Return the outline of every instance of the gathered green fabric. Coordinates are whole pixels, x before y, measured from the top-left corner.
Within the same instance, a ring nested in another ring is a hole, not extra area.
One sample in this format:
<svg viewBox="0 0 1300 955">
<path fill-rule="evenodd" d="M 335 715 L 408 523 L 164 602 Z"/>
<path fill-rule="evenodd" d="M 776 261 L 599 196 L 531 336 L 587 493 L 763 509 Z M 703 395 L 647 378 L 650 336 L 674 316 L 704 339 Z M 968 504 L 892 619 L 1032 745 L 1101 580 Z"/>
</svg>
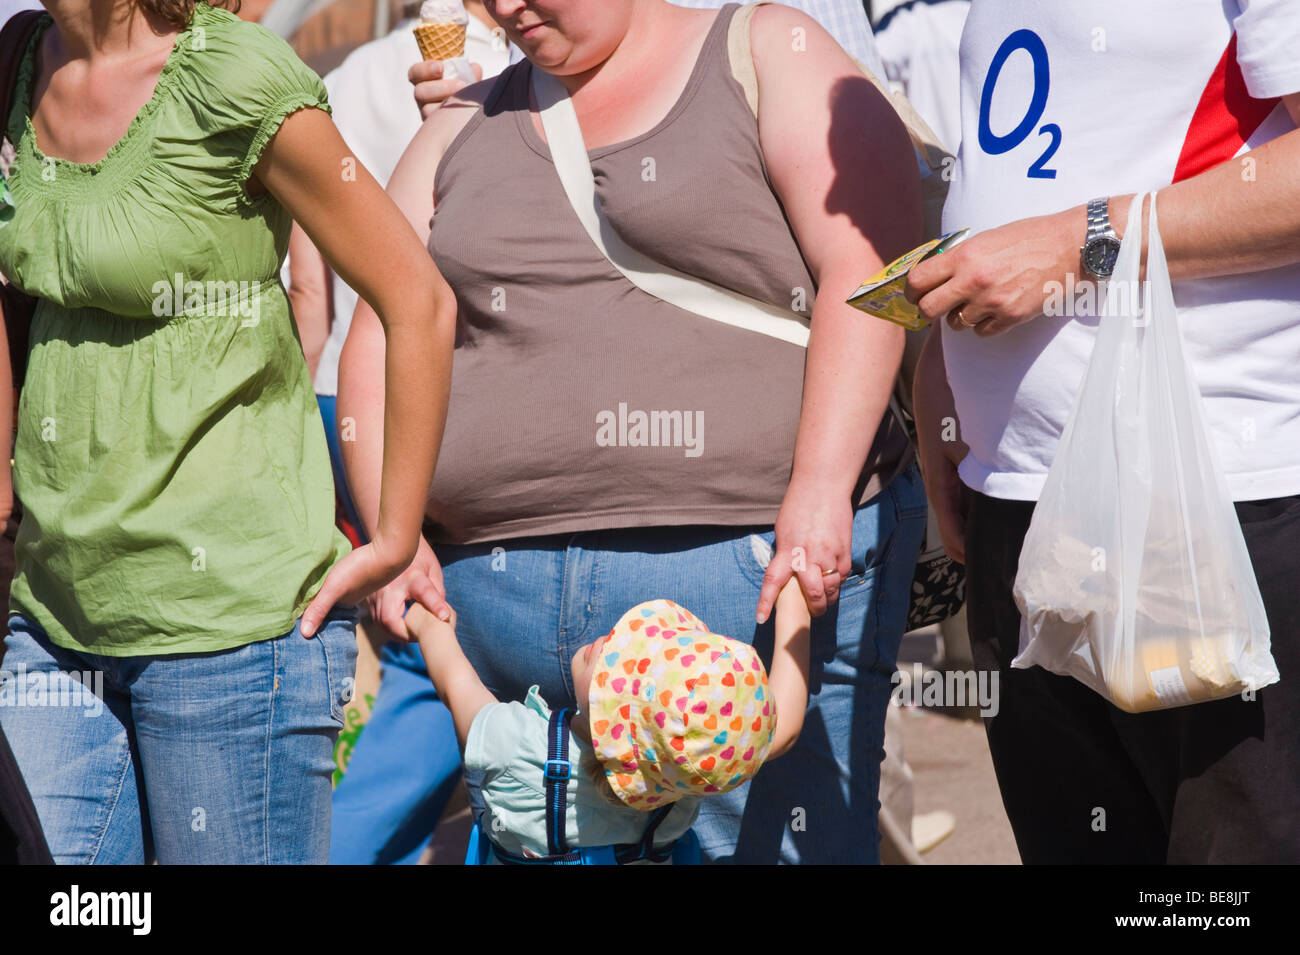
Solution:
<svg viewBox="0 0 1300 955">
<path fill-rule="evenodd" d="M 59 646 L 112 656 L 217 651 L 289 632 L 349 543 L 335 525 L 333 482 L 321 419 L 279 271 L 287 249 L 291 217 L 271 195 L 249 196 L 244 187 L 262 152 L 287 115 L 306 106 L 329 110 L 323 84 L 279 37 L 200 2 L 188 29 L 178 35 L 152 97 L 102 161 L 85 165 L 43 155 L 29 117 L 36 45 L 52 21 L 47 17 L 23 60 L 7 129 L 17 153 L 8 180 L 16 210 L 0 232 L 0 273 L 40 300 L 31 327 L 28 372 L 19 402 L 14 481 L 25 511 L 16 544 L 17 568 L 8 609 L 36 621 Z"/>
</svg>

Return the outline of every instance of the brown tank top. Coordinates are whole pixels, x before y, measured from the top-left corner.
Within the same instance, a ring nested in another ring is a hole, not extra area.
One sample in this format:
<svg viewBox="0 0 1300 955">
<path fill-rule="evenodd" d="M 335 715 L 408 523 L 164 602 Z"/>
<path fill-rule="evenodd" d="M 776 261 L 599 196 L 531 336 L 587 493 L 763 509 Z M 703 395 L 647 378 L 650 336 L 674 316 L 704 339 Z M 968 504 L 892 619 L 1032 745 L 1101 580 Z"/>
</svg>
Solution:
<svg viewBox="0 0 1300 955">
<path fill-rule="evenodd" d="M 484 106 L 449 145 L 439 166 L 429 250 L 458 298 L 458 327 L 448 419 L 427 509 L 426 534 L 434 543 L 468 543 L 585 530 L 672 525 L 770 525 L 775 521 L 792 469 L 806 354 L 801 347 L 685 312 L 634 287 L 597 251 L 574 214 L 529 112 L 530 63 L 523 61 L 501 73 Z M 738 4 L 721 9 L 680 98 L 659 125 L 634 139 L 588 151 L 602 208 L 624 240 L 658 262 L 770 303 L 810 314 L 816 289 L 763 165 L 755 118 L 729 68 L 726 31 Z M 854 492 L 859 504 L 874 496 L 910 455 L 907 440 L 893 415 L 886 414 Z"/>
</svg>

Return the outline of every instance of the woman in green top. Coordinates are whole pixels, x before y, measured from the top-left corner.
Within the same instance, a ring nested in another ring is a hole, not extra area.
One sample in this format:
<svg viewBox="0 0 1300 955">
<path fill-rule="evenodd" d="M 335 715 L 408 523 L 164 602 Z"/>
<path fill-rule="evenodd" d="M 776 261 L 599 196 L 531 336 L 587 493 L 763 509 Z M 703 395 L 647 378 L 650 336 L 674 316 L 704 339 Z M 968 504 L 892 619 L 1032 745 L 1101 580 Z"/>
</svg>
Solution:
<svg viewBox="0 0 1300 955">
<path fill-rule="evenodd" d="M 1 684 L 0 719 L 34 799 L 55 858 L 65 861 L 184 861 L 323 861 L 327 858 L 331 751 L 351 684 L 357 602 L 406 568 L 414 554 L 446 411 L 455 301 L 404 217 L 347 149 L 329 118 L 324 87 L 279 38 L 222 10 L 188 0 L 44 0 L 48 15 L 23 58 L 6 132 L 16 151 L 7 179 L 16 212 L 0 233 L 0 273 L 40 301 L 31 325 L 28 373 L 19 404 L 12 484 L 27 511 L 18 537 L 5 670 L 19 675 Z M 354 551 L 334 526 L 332 477 L 308 371 L 279 278 L 292 219 L 297 219 L 337 270 L 382 315 L 389 342 L 384 430 L 404 437 L 385 444 L 379 525 L 371 543 Z M 58 689 L 84 705 L 45 706 Z M 0 361 L 0 397 L 10 396 L 7 361 Z M 5 468 L 0 505 L 12 499 Z"/>
</svg>

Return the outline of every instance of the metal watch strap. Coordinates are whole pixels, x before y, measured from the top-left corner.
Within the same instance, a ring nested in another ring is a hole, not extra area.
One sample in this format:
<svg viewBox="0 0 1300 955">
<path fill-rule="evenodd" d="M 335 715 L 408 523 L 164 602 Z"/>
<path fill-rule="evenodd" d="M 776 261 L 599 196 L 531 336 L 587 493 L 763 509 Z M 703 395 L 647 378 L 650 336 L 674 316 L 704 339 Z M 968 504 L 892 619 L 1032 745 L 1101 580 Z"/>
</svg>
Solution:
<svg viewBox="0 0 1300 955">
<path fill-rule="evenodd" d="M 1084 246 L 1089 241 L 1095 238 L 1108 233 L 1113 235 L 1114 231 L 1110 221 L 1108 209 L 1109 197 L 1101 197 L 1090 200 L 1087 206 L 1087 229 Z"/>
</svg>

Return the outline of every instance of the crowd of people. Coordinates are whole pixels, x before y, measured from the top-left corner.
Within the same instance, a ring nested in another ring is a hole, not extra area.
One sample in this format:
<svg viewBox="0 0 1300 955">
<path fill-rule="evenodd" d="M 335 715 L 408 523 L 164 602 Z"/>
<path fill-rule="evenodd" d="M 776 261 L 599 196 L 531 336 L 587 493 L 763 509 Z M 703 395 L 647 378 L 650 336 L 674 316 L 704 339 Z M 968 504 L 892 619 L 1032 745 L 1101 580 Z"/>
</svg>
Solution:
<svg viewBox="0 0 1300 955">
<path fill-rule="evenodd" d="M 872 23 L 859 0 L 745 4 L 691 0 L 466 0 L 466 51 L 479 83 L 418 55 L 419 3 L 321 78 L 286 41 L 215 0 L 42 0 L 43 13 L 2 11 L 0 107 L 7 108 L 0 260 L 10 361 L 0 362 L 0 417 L 16 422 L 12 469 L 0 469 L 0 507 L 14 501 L 12 582 L 0 678 L 0 809 L 22 860 L 68 863 L 414 863 L 463 773 L 484 843 L 512 862 L 618 843 L 620 860 L 665 858 L 688 837 L 704 862 L 880 862 L 882 770 L 895 673 L 928 515 L 964 574 L 973 670 L 998 675 L 999 705 L 984 720 L 1002 799 L 1024 862 L 1300 862 L 1300 610 L 1293 583 L 1300 569 L 1300 280 L 1300 8 L 1286 0 L 1098 0 L 1066 5 L 911 0 Z M 1097 337 L 1098 316 L 1043 314 L 1052 283 L 1105 283 L 1114 264 L 1089 252 L 1098 236 L 1120 242 L 1133 202 L 1154 189 L 1186 347 L 1269 618 L 1280 681 L 1248 697 L 1128 714 L 1069 676 L 1012 666 L 1022 634 L 1013 588 L 1022 544 Z M 911 270 L 905 293 L 931 328 L 913 368 L 905 331 L 845 303 L 862 279 L 936 234 L 962 228 L 972 237 Z M 330 782 L 363 621 L 382 641 L 383 682 L 339 786 Z M 942 223 L 927 220 L 914 124 L 897 91 L 907 94 L 948 152 Z M 103 713 L 47 701 L 89 683 Z"/>
</svg>

